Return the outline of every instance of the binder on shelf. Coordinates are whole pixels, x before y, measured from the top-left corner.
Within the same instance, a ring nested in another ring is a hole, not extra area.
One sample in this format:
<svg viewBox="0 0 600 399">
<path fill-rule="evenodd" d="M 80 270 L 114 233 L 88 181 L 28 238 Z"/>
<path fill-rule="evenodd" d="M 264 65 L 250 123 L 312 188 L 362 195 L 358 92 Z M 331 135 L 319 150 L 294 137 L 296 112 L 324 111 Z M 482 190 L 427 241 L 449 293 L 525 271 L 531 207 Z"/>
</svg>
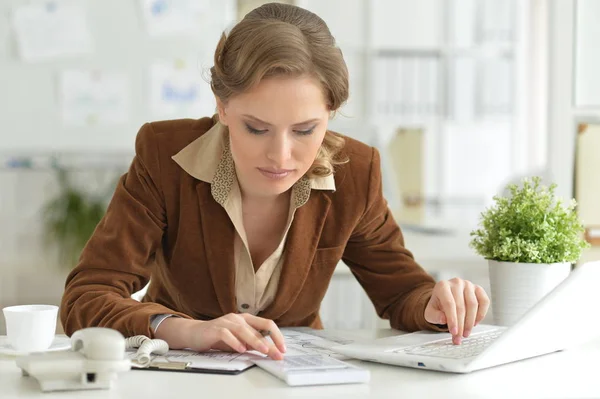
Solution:
<svg viewBox="0 0 600 399">
<path fill-rule="evenodd" d="M 398 214 L 399 221 L 405 223 L 419 224 L 424 221 L 425 213 L 424 188 L 424 161 L 423 163 L 424 135 L 422 129 L 415 129 L 399 128 L 389 142 L 388 149 L 398 190 L 401 199 Z"/>
<path fill-rule="evenodd" d="M 578 213 L 581 220 L 585 227 L 585 239 L 595 246 L 600 246 L 600 207 L 597 205 L 600 204 L 600 158 L 597 154 L 597 149 L 600 148 L 600 122 L 596 124 L 591 124 L 583 123 L 579 124 L 576 139 L 575 167 L 574 196 L 578 203 Z"/>
</svg>

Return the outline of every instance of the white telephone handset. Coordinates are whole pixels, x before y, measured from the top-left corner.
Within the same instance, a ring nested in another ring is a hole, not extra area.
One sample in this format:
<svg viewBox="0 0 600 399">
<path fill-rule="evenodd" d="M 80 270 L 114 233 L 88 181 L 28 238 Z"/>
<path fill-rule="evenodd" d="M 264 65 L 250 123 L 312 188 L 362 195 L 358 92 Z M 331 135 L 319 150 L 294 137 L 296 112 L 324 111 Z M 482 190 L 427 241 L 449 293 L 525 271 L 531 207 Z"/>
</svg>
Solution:
<svg viewBox="0 0 600 399">
<path fill-rule="evenodd" d="M 72 351 L 41 353 L 34 353 L 27 356 L 17 358 L 16 363 L 22 370 L 24 376 L 32 376 L 38 380 L 42 391 L 97 389 L 109 389 L 117 377 L 117 373 L 130 370 L 132 364 L 125 354 L 126 341 L 121 333 L 112 329 L 100 327 L 92 327 L 76 331 L 71 338 Z"/>
</svg>

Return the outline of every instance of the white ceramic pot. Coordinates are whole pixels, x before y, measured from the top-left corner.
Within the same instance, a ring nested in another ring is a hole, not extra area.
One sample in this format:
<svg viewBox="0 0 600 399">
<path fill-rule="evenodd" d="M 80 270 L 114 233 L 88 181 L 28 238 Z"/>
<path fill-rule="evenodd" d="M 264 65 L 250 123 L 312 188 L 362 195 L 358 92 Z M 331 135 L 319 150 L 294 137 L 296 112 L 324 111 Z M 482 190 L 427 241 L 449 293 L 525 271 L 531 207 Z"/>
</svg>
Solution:
<svg viewBox="0 0 600 399">
<path fill-rule="evenodd" d="M 491 304 L 494 321 L 496 325 L 509 326 L 515 324 L 527 311 L 566 278 L 571 270 L 571 263 L 564 263 L 544 264 L 503 262 L 488 260 L 491 294 Z"/>
</svg>

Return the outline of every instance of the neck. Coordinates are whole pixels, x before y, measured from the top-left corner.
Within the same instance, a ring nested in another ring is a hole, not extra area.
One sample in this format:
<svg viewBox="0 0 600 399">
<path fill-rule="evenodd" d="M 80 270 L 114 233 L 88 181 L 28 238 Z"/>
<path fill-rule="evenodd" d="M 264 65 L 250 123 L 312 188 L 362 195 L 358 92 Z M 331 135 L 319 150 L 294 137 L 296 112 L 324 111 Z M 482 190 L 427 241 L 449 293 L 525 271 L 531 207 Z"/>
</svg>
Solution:
<svg viewBox="0 0 600 399">
<path fill-rule="evenodd" d="M 291 196 L 291 189 L 279 195 L 267 196 L 251 195 L 243 192 L 243 189 L 241 193 L 242 201 L 243 205 L 247 207 L 258 207 L 266 209 L 277 209 L 282 206 L 289 205 L 289 201 Z"/>
</svg>

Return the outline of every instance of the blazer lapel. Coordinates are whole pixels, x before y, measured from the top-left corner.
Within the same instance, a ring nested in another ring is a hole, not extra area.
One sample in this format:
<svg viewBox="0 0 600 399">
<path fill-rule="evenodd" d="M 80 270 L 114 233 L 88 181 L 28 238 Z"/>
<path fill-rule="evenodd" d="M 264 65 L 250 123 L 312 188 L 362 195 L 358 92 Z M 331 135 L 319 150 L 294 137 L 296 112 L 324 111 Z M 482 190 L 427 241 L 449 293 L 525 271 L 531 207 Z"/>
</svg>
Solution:
<svg viewBox="0 0 600 399">
<path fill-rule="evenodd" d="M 205 251 L 209 270 L 218 302 L 224 314 L 236 313 L 235 292 L 235 271 L 233 245 L 235 232 L 234 227 L 225 210 L 212 197 L 210 184 L 198 181 L 196 188 L 198 194 Z"/>
<path fill-rule="evenodd" d="M 313 191 L 307 203 L 297 209 L 285 243 L 284 258 L 277 292 L 274 301 L 258 316 L 274 320 L 277 319 L 290 309 L 303 287 L 311 266 L 331 202 L 330 198 L 324 192 Z"/>
</svg>

